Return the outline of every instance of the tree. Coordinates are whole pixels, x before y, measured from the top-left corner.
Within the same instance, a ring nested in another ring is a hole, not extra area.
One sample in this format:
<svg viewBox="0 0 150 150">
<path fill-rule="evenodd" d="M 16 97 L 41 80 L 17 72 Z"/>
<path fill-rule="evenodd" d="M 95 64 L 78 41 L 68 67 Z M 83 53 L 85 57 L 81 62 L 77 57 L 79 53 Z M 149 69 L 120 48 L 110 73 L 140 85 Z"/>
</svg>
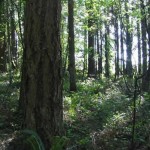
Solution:
<svg viewBox="0 0 150 150">
<path fill-rule="evenodd" d="M 148 80 L 147 73 L 147 49 L 146 34 L 147 29 L 146 31 L 146 29 L 147 25 L 145 12 L 144 5 L 143 1 L 142 0 L 140 1 L 141 11 L 142 17 L 141 22 L 141 26 L 142 38 L 141 36 L 142 40 L 142 46 L 143 60 L 143 72 L 144 76 L 142 80 L 142 89 L 145 91 L 149 90 L 148 89 L 148 85 L 149 87 L 148 82 L 147 78 Z"/>
<path fill-rule="evenodd" d="M 21 82 L 21 86 L 20 99 L 24 115 L 24 127 L 37 132 L 45 145 L 45 149 L 48 150 L 52 147 L 52 138 L 57 135 L 61 135 L 62 127 L 63 112 L 62 103 L 62 86 L 61 63 L 61 58 L 60 35 L 60 0 L 26 0 L 25 21 L 25 36 L 24 34 L 25 42 L 25 48 L 23 54 L 22 78 Z"/>
<path fill-rule="evenodd" d="M 0 72 L 2 72 L 6 71 L 6 60 L 4 59 L 6 59 L 5 55 L 6 49 L 6 44 L 5 31 L 5 27 L 6 23 L 5 22 L 4 7 L 4 2 L 2 1 L 0 1 L 0 32 L 1 30 L 0 35 Z"/>
<path fill-rule="evenodd" d="M 84 29 L 84 46 L 83 59 L 83 78 L 84 80 L 85 72 L 87 69 L 87 31 L 88 30 Z M 86 24 L 85 22 L 84 24 Z"/>
<path fill-rule="evenodd" d="M 123 34 L 124 32 L 123 27 L 122 16 L 120 19 L 120 42 L 121 56 L 121 67 L 124 74 L 125 72 L 125 65 L 124 52 L 124 46 L 123 48 L 124 41 Z"/>
<path fill-rule="evenodd" d="M 102 70 L 103 67 L 103 63 L 102 65 L 103 60 L 102 56 L 103 50 L 103 40 L 102 31 L 100 31 L 100 43 L 98 55 L 98 70 L 99 74 L 102 74 L 103 68 Z"/>
<path fill-rule="evenodd" d="M 11 0 L 10 18 L 10 26 L 11 30 L 10 28 L 11 35 L 10 33 L 11 42 L 10 47 L 11 53 L 11 57 L 12 69 L 15 69 L 17 66 L 17 45 L 16 32 L 15 17 L 15 12 L 14 5 Z"/>
<path fill-rule="evenodd" d="M 109 27 L 107 24 L 105 27 L 105 76 L 109 78 L 110 76 L 110 48 L 109 43 L 110 45 L 109 40 L 109 31 L 110 33 Z"/>
<path fill-rule="evenodd" d="M 150 0 L 147 2 L 148 9 L 147 24 L 147 27 L 148 39 L 149 53 L 149 68 L 148 66 L 149 70 L 149 76 L 150 74 L 150 19 L 149 20 L 148 18 L 150 18 L 150 7 L 149 8 L 150 4 Z"/>
<path fill-rule="evenodd" d="M 93 2 L 94 4 L 93 0 L 89 1 L 86 1 L 86 7 L 88 14 L 88 22 L 87 20 L 88 24 L 87 22 L 88 26 L 88 51 L 89 49 L 88 56 L 88 76 L 91 77 L 95 76 L 95 70 L 96 72 L 95 65 L 95 61 L 94 57 L 95 53 L 94 46 L 94 35 L 95 33 L 94 28 L 95 20 L 94 15 L 95 15 L 93 11 L 93 4 L 94 6 Z"/>
<path fill-rule="evenodd" d="M 102 73 L 102 55 L 103 41 L 102 33 L 101 29 L 99 30 L 101 31 L 97 30 L 97 52 L 98 58 L 97 62 L 98 70 L 98 74 L 101 75 Z M 99 27 L 97 27 L 98 29 L 99 29 Z"/>
<path fill-rule="evenodd" d="M 119 77 L 119 32 L 118 17 L 118 13 L 116 9 L 115 8 L 111 8 L 113 9 L 114 17 L 115 17 L 114 21 L 115 35 L 115 48 L 116 52 L 115 61 L 115 76 L 118 77 Z"/>
<path fill-rule="evenodd" d="M 109 78 L 110 76 L 110 35 L 109 22 L 110 22 L 108 18 L 105 22 L 105 77 Z M 106 11 L 107 16 L 109 16 L 109 11 L 108 13 L 109 7 Z"/>
<path fill-rule="evenodd" d="M 132 76 L 132 41 L 133 39 L 131 31 L 131 25 L 129 13 L 129 9 L 128 6 L 129 2 L 127 1 L 125 2 L 126 16 L 126 48 L 127 58 L 126 67 L 127 75 Z"/>
<path fill-rule="evenodd" d="M 74 38 L 74 18 L 73 20 L 74 14 L 74 1 L 72 0 L 68 0 L 68 29 L 69 33 L 68 38 L 69 54 L 69 66 L 70 82 L 70 91 L 76 91 L 76 80 L 75 73 L 76 75 L 75 71 L 76 73 L 75 68 L 75 53 Z"/>
<path fill-rule="evenodd" d="M 140 28 L 140 24 L 141 23 L 137 22 L 137 30 L 138 44 L 138 73 L 141 74 L 141 37 Z"/>
</svg>

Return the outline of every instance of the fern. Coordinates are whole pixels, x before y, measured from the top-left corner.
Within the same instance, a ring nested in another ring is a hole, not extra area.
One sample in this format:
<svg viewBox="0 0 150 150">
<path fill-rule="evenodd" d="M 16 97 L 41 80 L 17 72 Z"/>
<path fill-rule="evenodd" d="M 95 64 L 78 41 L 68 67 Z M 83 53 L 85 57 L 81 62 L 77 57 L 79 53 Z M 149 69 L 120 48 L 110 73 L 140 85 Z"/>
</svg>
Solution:
<svg viewBox="0 0 150 150">
<path fill-rule="evenodd" d="M 37 133 L 32 130 L 30 130 L 26 129 L 21 132 L 24 134 L 31 135 L 27 138 L 26 138 L 25 142 L 31 146 L 33 150 L 45 150 L 44 146 L 40 138 Z M 61 137 L 59 136 L 54 136 L 52 139 L 52 145 L 51 150 L 63 150 L 63 149 L 66 144 L 66 143 L 68 140 L 65 136 Z"/>
<path fill-rule="evenodd" d="M 30 135 L 26 140 L 26 142 L 30 144 L 32 146 L 33 150 L 45 150 L 44 146 L 40 138 L 37 133 L 32 130 L 31 130 L 26 129 L 21 132 L 29 135 Z"/>
<path fill-rule="evenodd" d="M 51 150 L 63 150 L 65 145 L 66 145 L 67 141 L 68 141 L 67 137 L 63 136 L 64 137 L 56 136 L 54 137 L 53 138 L 52 142 L 52 146 Z"/>
</svg>

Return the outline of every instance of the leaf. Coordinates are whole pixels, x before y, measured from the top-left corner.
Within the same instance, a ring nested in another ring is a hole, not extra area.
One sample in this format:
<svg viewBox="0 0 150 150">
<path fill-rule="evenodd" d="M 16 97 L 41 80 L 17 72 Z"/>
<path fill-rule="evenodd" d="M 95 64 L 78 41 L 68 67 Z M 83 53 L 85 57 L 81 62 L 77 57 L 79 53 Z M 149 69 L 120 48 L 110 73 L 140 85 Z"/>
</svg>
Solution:
<svg viewBox="0 0 150 150">
<path fill-rule="evenodd" d="M 26 129 L 21 132 L 31 135 L 27 140 L 31 143 L 32 140 L 30 139 L 34 139 L 36 142 L 37 145 L 38 143 L 39 150 L 45 150 L 44 146 L 40 138 L 37 133 L 32 130 L 30 130 Z M 32 142 L 32 144 L 33 144 L 33 143 Z M 33 145 L 32 146 L 33 148 Z"/>
</svg>

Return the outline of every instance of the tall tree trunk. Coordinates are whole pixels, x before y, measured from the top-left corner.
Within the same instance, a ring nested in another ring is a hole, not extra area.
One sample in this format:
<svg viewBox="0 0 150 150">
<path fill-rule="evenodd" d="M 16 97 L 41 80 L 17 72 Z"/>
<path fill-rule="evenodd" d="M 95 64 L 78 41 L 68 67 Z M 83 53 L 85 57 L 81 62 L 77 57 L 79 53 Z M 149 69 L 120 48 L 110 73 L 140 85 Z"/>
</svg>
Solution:
<svg viewBox="0 0 150 150">
<path fill-rule="evenodd" d="M 132 76 L 132 34 L 130 30 L 130 26 L 131 26 L 130 20 L 128 12 L 129 12 L 128 7 L 128 1 L 125 2 L 126 14 L 126 44 L 127 50 L 126 51 L 127 55 L 126 66 L 127 75 Z"/>
<path fill-rule="evenodd" d="M 5 30 L 5 20 L 4 22 L 5 18 L 5 17 L 4 13 L 5 15 L 4 10 L 4 2 L 2 1 L 0 1 L 0 23 L 1 27 L 0 38 L 0 72 L 5 72 L 6 70 L 6 55 L 5 57 L 6 52 L 5 54 L 6 49 L 6 45 Z"/>
<path fill-rule="evenodd" d="M 120 69 L 123 74 L 125 74 L 125 57 L 124 42 L 124 30 L 123 17 L 121 14 L 119 18 L 120 22 L 120 32 L 119 30 L 120 34 L 120 50 L 121 54 L 120 52 L 121 56 L 120 55 L 121 62 L 121 69 Z M 120 0 L 119 2 L 119 6 L 120 10 L 119 8 L 118 13 L 122 14 L 122 4 Z"/>
<path fill-rule="evenodd" d="M 115 72 L 115 76 L 118 77 L 119 77 L 119 35 L 118 22 L 118 18 L 116 15 L 115 24 L 115 43 L 116 55 L 116 59 Z"/>
<path fill-rule="evenodd" d="M 150 6 L 149 8 L 150 4 L 150 0 L 148 0 L 147 4 L 148 8 L 147 19 L 146 18 L 147 24 L 146 23 L 147 27 L 146 30 L 147 28 L 148 40 L 148 64 L 147 77 L 148 84 L 147 91 L 150 92 L 150 18 L 149 20 L 150 16 Z"/>
<path fill-rule="evenodd" d="M 98 28 L 99 30 L 98 26 L 99 27 L 97 23 L 97 31 L 96 36 L 97 46 L 97 50 L 96 48 L 98 57 L 96 64 L 96 70 L 98 71 L 96 71 L 99 75 L 100 73 L 99 74 L 99 69 L 98 65 L 99 67 L 99 63 L 100 49 L 100 43 L 99 32 Z"/>
<path fill-rule="evenodd" d="M 148 7 L 148 11 L 147 21 L 147 30 L 148 36 L 148 40 L 149 52 L 148 50 L 149 54 L 149 67 L 148 65 L 149 71 L 148 69 L 149 72 L 149 76 L 148 74 L 149 78 L 149 82 L 150 80 L 150 19 L 149 20 L 148 18 L 150 18 L 150 11 L 150 7 Z M 148 0 L 147 5 L 148 6 L 150 6 L 150 0 Z"/>
<path fill-rule="evenodd" d="M 140 24 L 141 23 L 137 22 L 137 31 L 138 45 L 138 73 L 141 74 L 141 35 L 140 30 L 141 32 L 140 28 Z"/>
<path fill-rule="evenodd" d="M 36 131 L 39 135 L 47 150 L 51 149 L 53 136 L 57 136 L 61 135 L 62 127 L 63 114 L 62 99 L 62 91 L 61 58 L 60 35 L 60 0 L 29 0 L 26 2 L 25 17 L 25 48 L 23 54 L 22 79 L 21 83 L 20 100 L 22 103 L 22 108 L 24 111 L 24 128 Z"/>
<path fill-rule="evenodd" d="M 84 52 L 83 56 L 84 54 L 83 67 L 83 80 L 85 76 L 85 72 L 87 69 L 87 30 L 84 30 L 84 50 L 83 54 Z"/>
<path fill-rule="evenodd" d="M 11 1 L 11 7 L 10 16 L 10 20 L 11 34 L 11 44 L 10 48 L 12 57 L 11 64 L 12 62 L 12 69 L 15 69 L 17 66 L 17 45 L 16 32 L 15 19 L 15 15 L 14 6 Z"/>
<path fill-rule="evenodd" d="M 5 41 L 1 40 L 3 41 L 0 40 L 0 72 L 5 72 L 6 70 L 6 64 L 5 57 L 6 59 L 5 53 L 6 55 L 5 50 L 6 46 L 5 45 Z"/>
<path fill-rule="evenodd" d="M 94 31 L 93 27 L 95 22 L 93 16 L 92 12 L 93 6 L 93 1 L 90 2 L 92 3 L 87 3 L 86 7 L 87 5 L 88 17 L 88 76 L 91 77 L 95 77 L 96 68 L 95 67 L 95 60 L 94 55 L 95 57 L 94 42 Z"/>
<path fill-rule="evenodd" d="M 24 37 L 23 33 L 24 23 L 24 18 L 23 20 L 24 16 L 25 2 L 26 1 L 19 0 L 18 4 L 18 8 L 16 5 L 17 10 L 18 24 L 19 29 L 18 38 L 19 43 L 21 46 L 23 50 L 25 48 L 24 43 L 24 39 L 23 35 Z"/>
<path fill-rule="evenodd" d="M 98 61 L 98 70 L 99 74 L 102 74 L 103 69 L 101 68 L 103 68 L 102 65 L 102 59 L 103 55 L 102 57 L 103 47 L 103 42 L 102 31 L 100 31 L 100 40 L 99 38 L 100 42 L 99 50 Z"/>
<path fill-rule="evenodd" d="M 9 78 L 9 83 L 11 86 L 12 82 L 12 62 L 11 47 L 11 32 L 10 19 L 11 21 L 10 14 L 10 1 L 8 0 L 6 0 L 6 4 L 5 8 L 6 10 L 7 24 L 6 25 L 7 29 L 6 32 L 7 30 L 6 35 L 7 39 L 6 37 L 6 42 L 7 44 L 6 43 L 8 58 L 7 57 L 8 60 L 8 64 Z"/>
<path fill-rule="evenodd" d="M 70 91 L 76 91 L 76 79 L 75 75 L 76 77 L 75 64 L 75 53 L 74 38 L 74 17 L 73 19 L 74 15 L 74 1 L 72 0 L 68 0 L 68 23 L 69 35 L 68 39 L 69 53 L 69 66 L 70 82 Z"/>
<path fill-rule="evenodd" d="M 139 1 L 142 3 L 140 3 L 141 7 L 141 13 L 142 15 L 141 24 L 142 40 L 142 45 L 143 61 L 143 73 L 144 75 L 142 81 L 142 88 L 144 91 L 148 91 L 149 83 L 147 79 L 148 79 L 147 72 L 147 45 L 146 38 L 147 40 L 146 34 L 147 24 L 146 20 L 146 16 L 144 6 L 143 0 Z"/>
<path fill-rule="evenodd" d="M 88 76 L 91 77 L 95 76 L 95 61 L 94 57 L 95 53 L 94 48 L 94 36 L 92 32 L 90 31 L 88 31 L 88 50 L 89 48 L 88 57 Z M 91 26 L 89 21 L 88 25 Z"/>
<path fill-rule="evenodd" d="M 110 39 L 109 34 L 110 32 L 108 24 L 106 22 L 105 27 L 105 77 L 109 78 L 110 76 L 110 44 L 109 37 Z"/>
<path fill-rule="evenodd" d="M 121 17 L 120 24 L 120 42 L 121 56 L 121 62 L 122 72 L 125 73 L 125 60 L 124 56 L 125 58 L 124 49 L 124 45 L 123 47 L 124 43 L 124 39 L 123 41 L 124 37 L 124 33 L 123 35 L 124 31 L 123 33 L 123 26 L 122 19 Z"/>
</svg>

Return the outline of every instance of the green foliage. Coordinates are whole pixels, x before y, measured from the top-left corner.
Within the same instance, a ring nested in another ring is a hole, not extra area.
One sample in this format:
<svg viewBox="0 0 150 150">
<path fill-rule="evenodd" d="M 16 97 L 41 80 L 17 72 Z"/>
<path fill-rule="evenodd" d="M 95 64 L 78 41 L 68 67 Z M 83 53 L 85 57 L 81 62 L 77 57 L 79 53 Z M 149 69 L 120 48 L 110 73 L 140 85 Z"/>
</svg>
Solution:
<svg viewBox="0 0 150 150">
<path fill-rule="evenodd" d="M 51 150 L 63 150 L 64 148 L 67 144 L 68 140 L 68 138 L 64 136 L 60 137 L 61 136 L 56 136 L 52 138 L 52 145 Z"/>
<path fill-rule="evenodd" d="M 27 135 L 25 139 L 24 140 L 25 143 L 30 146 L 32 150 L 45 150 L 44 146 L 41 139 L 37 133 L 35 131 L 26 129 L 22 131 L 20 131 L 24 134 L 22 135 Z M 53 136 L 55 137 L 51 137 L 52 145 L 51 150 L 63 150 L 66 145 L 67 145 L 68 139 L 67 137 L 63 136 L 62 137 L 58 136 Z"/>
<path fill-rule="evenodd" d="M 9 75 L 4 73 L 5 74 L 1 74 L 0 77 L 0 99 L 1 105 L 5 106 L 8 110 L 15 112 L 17 110 L 18 104 L 19 95 L 20 79 L 18 75 L 14 75 L 13 80 L 12 86 L 11 84 L 10 86 L 8 82 L 9 78 Z"/>
<path fill-rule="evenodd" d="M 99 31 L 102 35 L 97 38 L 102 38 L 102 50 L 103 66 L 105 66 L 104 62 L 105 58 L 104 53 L 106 48 L 108 47 L 109 51 L 109 62 L 110 68 L 113 68 L 112 75 L 114 76 L 113 72 L 116 52 L 115 48 L 114 31 L 115 26 L 113 21 L 117 19 L 119 27 L 123 23 L 123 44 L 125 47 L 126 42 L 125 32 L 128 30 L 130 34 L 133 33 L 133 41 L 138 34 L 136 30 L 138 20 L 139 24 L 145 16 L 148 20 L 149 14 L 149 5 L 145 0 L 145 10 L 141 11 L 140 4 L 140 0 L 133 4 L 133 1 L 107 0 L 78 0 L 74 1 L 75 5 L 74 4 L 75 39 L 76 61 L 77 74 L 78 84 L 77 82 L 78 92 L 69 92 L 69 75 L 67 71 L 68 61 L 68 26 L 67 18 L 68 16 L 68 0 L 62 0 L 62 11 L 61 34 L 63 67 L 65 68 L 63 83 L 64 89 L 63 93 L 64 99 L 64 116 L 66 128 L 66 137 L 61 137 L 57 136 L 52 138 L 52 150 L 60 150 L 69 143 L 69 147 L 78 146 L 82 149 L 93 149 L 97 148 L 114 150 L 115 149 L 127 149 L 131 141 L 133 103 L 132 103 L 133 93 L 129 91 L 123 79 L 119 77 L 118 81 L 113 82 L 109 79 L 104 78 L 97 80 L 83 76 L 81 72 L 83 68 L 83 53 L 84 53 L 87 61 L 87 55 L 90 54 L 90 49 L 87 48 L 87 32 L 92 30 L 96 40 L 96 36 L 95 31 Z M 0 73 L 0 129 L 10 128 L 14 131 L 20 129 L 20 125 L 23 117 L 15 114 L 14 112 L 17 112 L 19 95 L 20 81 L 20 74 L 11 70 L 13 81 L 12 85 L 9 84 L 9 73 Z M 136 107 L 135 140 L 137 147 L 143 149 L 142 144 L 146 150 L 150 147 L 150 128 L 149 124 L 150 120 L 150 93 L 141 93 L 136 101 Z M 21 65 L 23 42 L 21 45 L 21 36 L 24 23 L 23 24 L 24 12 L 24 5 L 27 0 L 17 0 L 8 6 L 9 13 L 14 6 L 15 12 L 15 30 L 17 38 L 19 59 L 18 72 L 20 72 Z M 10 18 L 7 18 L 3 3 L 7 4 L 4 0 L 0 2 L 0 41 L 7 43 L 6 24 L 10 22 Z M 22 131 L 29 135 L 25 141 L 35 150 L 39 149 L 42 150 L 44 149 L 43 145 L 38 135 L 31 130 Z M 108 37 L 107 46 L 104 48 L 104 44 L 105 24 L 109 25 L 110 29 L 113 29 Z M 134 92 L 133 79 L 127 81 L 130 90 Z M 92 19 L 93 23 L 88 29 L 88 19 Z M 99 55 L 95 54 L 94 61 L 98 60 Z M 137 51 L 134 42 L 133 42 L 133 50 Z M 120 54 L 120 62 L 124 61 Z M 125 19 L 129 15 L 129 20 Z M 140 12 L 145 11 L 144 15 Z M 95 48 L 97 47 L 95 41 Z M 84 78 L 83 82 L 80 80 Z"/>
<path fill-rule="evenodd" d="M 114 82 L 110 81 L 112 80 L 103 79 L 103 81 L 91 79 L 88 79 L 83 82 L 78 82 L 78 91 L 75 93 L 65 93 L 64 102 L 64 118 L 66 122 L 67 137 L 72 141 L 75 141 L 71 145 L 75 146 L 76 145 L 81 148 L 92 149 L 91 146 L 107 149 L 113 150 L 114 149 L 118 149 L 121 147 L 126 150 L 130 144 L 131 140 L 132 128 L 132 99 L 133 95 L 129 94 L 128 96 L 120 85 L 124 81 Z M 137 147 L 141 144 L 142 145 L 149 146 L 148 143 L 149 131 L 149 127 L 148 122 L 150 121 L 149 104 L 150 106 L 149 100 L 150 98 L 148 93 L 146 93 L 141 97 L 136 100 L 137 106 L 136 135 L 135 139 Z M 130 88 L 133 88 L 131 82 Z M 97 142 L 94 145 L 93 141 Z"/>
<path fill-rule="evenodd" d="M 25 129 L 27 130 L 23 130 L 22 133 L 25 134 L 30 135 L 26 138 L 28 139 L 25 139 L 25 143 L 29 144 L 30 146 L 31 144 L 32 149 L 35 150 L 45 150 L 44 146 L 40 138 L 37 133 L 32 130 L 31 130 Z"/>
<path fill-rule="evenodd" d="M 131 140 L 132 122 L 132 98 L 134 96 L 124 91 L 128 89 L 126 89 L 123 81 L 117 81 L 113 82 L 110 80 L 103 78 L 103 80 L 97 80 L 90 78 L 88 78 L 82 82 L 81 80 L 78 80 L 77 87 L 78 85 L 78 92 L 69 92 L 68 88 L 69 86 L 69 81 L 66 75 L 64 85 L 64 116 L 65 122 L 66 136 L 60 137 L 58 136 L 51 138 L 52 144 L 52 150 L 60 150 L 66 147 L 70 148 L 75 147 L 81 149 L 92 149 L 94 147 L 113 150 L 122 147 L 126 150 L 129 145 Z M 135 136 L 135 140 L 137 147 L 141 145 L 142 148 L 145 147 L 145 149 L 150 147 L 149 142 L 150 128 L 149 124 L 150 120 L 150 97 L 149 93 L 145 93 L 142 95 L 140 95 L 136 101 L 137 108 L 136 117 L 136 123 L 135 128 L 136 132 Z M 0 80 L 0 92 L 1 90 L 0 97 L 3 98 L 3 103 L 8 105 L 10 109 L 13 113 L 16 109 L 18 99 L 16 95 L 19 95 L 19 76 L 14 76 L 13 83 L 11 86 L 4 81 L 8 80 L 7 74 L 2 74 Z M 24 142 L 30 146 L 34 150 L 43 150 L 44 147 L 38 135 L 34 131 L 26 130 L 22 133 L 29 135 L 25 138 Z M 1 112 L 0 121 L 0 129 L 3 129 L 5 125 L 6 119 Z M 20 122 L 20 119 L 15 123 L 13 119 L 12 123 L 14 130 L 18 129 L 16 124 Z M 132 82 L 130 80 L 130 89 L 133 88 Z M 77 77 L 80 77 L 79 73 Z"/>
</svg>

